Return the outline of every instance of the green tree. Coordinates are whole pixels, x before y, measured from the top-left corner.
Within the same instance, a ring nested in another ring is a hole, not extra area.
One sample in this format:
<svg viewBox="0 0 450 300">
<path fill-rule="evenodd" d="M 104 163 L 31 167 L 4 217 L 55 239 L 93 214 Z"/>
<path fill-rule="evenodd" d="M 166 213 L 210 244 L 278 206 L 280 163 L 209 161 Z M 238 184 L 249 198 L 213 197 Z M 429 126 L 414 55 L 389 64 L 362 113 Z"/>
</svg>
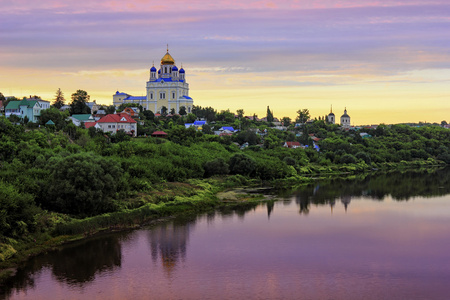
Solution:
<svg viewBox="0 0 450 300">
<path fill-rule="evenodd" d="M 166 116 L 168 111 L 167 107 L 166 106 L 162 106 L 161 110 L 161 114 L 162 116 Z"/>
<path fill-rule="evenodd" d="M 13 114 L 12 113 L 9 117 L 10 122 L 14 124 L 16 124 L 20 122 L 21 121 L 20 117 L 16 116 L 18 115 Z"/>
<path fill-rule="evenodd" d="M 233 155 L 230 159 L 229 163 L 230 173 L 235 174 L 245 175 L 248 176 L 252 174 L 256 168 L 256 163 L 254 159 L 246 155 L 241 153 L 238 153 Z"/>
<path fill-rule="evenodd" d="M 216 117 L 218 121 L 222 121 L 228 123 L 233 123 L 235 119 L 235 117 L 233 113 L 228 109 L 229 110 L 223 110 L 219 113 L 217 113 Z"/>
<path fill-rule="evenodd" d="M 64 95 L 60 88 L 58 88 L 57 92 L 56 90 L 55 100 L 53 106 L 58 109 L 60 109 L 65 104 L 65 100 Z"/>
<path fill-rule="evenodd" d="M 180 115 L 183 116 L 187 114 L 186 107 L 185 106 L 181 106 L 179 112 Z"/>
<path fill-rule="evenodd" d="M 8 237 L 17 238 L 29 232 L 33 231 L 35 216 L 38 210 L 34 203 L 33 196 L 29 194 L 20 193 L 13 185 L 0 181 L 0 243 L 1 241 L 1 237 Z"/>
<path fill-rule="evenodd" d="M 215 121 L 217 117 L 217 113 L 215 109 L 211 107 L 206 107 L 204 108 L 200 106 L 196 106 L 194 105 L 192 109 L 192 113 L 198 118 L 201 119 L 205 119 L 209 122 Z"/>
<path fill-rule="evenodd" d="M 54 122 L 55 123 L 55 127 L 58 131 L 62 129 L 66 126 L 67 122 L 66 120 L 70 113 L 66 111 L 64 112 L 59 111 L 55 105 L 55 107 L 51 107 L 48 109 L 42 110 L 40 114 L 40 122 L 39 120 L 40 125 L 44 125 L 50 120 Z"/>
<path fill-rule="evenodd" d="M 238 118 L 243 118 L 244 116 L 244 109 L 238 109 L 236 112 L 238 116 Z"/>
<path fill-rule="evenodd" d="M 215 175 L 225 175 L 229 173 L 229 167 L 225 160 L 220 157 L 213 160 L 206 162 L 204 166 L 205 172 L 205 177 L 209 177 Z"/>
<path fill-rule="evenodd" d="M 154 114 L 151 110 L 145 110 L 143 113 L 145 117 L 146 120 L 151 121 L 153 122 L 154 120 L 155 115 Z"/>
<path fill-rule="evenodd" d="M 65 157 L 57 156 L 50 158 L 47 165 L 50 175 L 42 201 L 44 205 L 63 213 L 82 215 L 92 215 L 115 210 L 115 205 L 114 198 L 122 181 L 121 178 L 123 171 L 118 162 L 90 153 L 77 153 Z"/>
<path fill-rule="evenodd" d="M 301 109 L 297 111 L 297 113 L 298 115 L 296 119 L 296 123 L 306 123 L 310 118 L 310 113 L 308 109 Z"/>
<path fill-rule="evenodd" d="M 106 114 L 114 114 L 116 110 L 116 109 L 114 105 L 110 105 L 108 106 L 101 106 L 100 109 L 105 111 Z"/>
<path fill-rule="evenodd" d="M 266 119 L 267 117 L 267 122 L 273 122 L 274 118 L 273 116 L 273 112 L 270 109 L 268 105 L 267 108 L 267 112 Z"/>
<path fill-rule="evenodd" d="M 249 130 L 246 130 L 239 132 L 237 135 L 233 136 L 233 140 L 241 145 L 248 141 L 249 145 L 254 145 L 258 144 L 259 140 L 260 140 L 258 135 L 253 131 Z"/>
<path fill-rule="evenodd" d="M 90 108 L 87 106 L 87 102 L 89 102 L 90 97 L 85 90 L 77 90 L 76 92 L 71 95 L 72 103 L 71 101 L 70 108 L 70 113 L 73 114 L 90 114 L 91 112 Z"/>
<path fill-rule="evenodd" d="M 282 120 L 283 125 L 285 126 L 289 126 L 291 123 L 291 118 L 287 117 L 283 117 Z"/>
<path fill-rule="evenodd" d="M 213 134 L 213 132 L 210 125 L 206 124 L 205 123 L 202 127 L 202 132 L 205 134 Z"/>
</svg>

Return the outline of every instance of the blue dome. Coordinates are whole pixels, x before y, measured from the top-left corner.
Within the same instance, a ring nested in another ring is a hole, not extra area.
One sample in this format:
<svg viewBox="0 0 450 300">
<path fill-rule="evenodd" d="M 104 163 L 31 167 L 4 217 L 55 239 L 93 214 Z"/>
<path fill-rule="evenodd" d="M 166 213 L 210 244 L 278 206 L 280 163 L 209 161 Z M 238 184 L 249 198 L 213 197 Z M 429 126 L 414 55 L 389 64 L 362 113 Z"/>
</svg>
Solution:
<svg viewBox="0 0 450 300">
<path fill-rule="evenodd" d="M 161 69 L 159 69 L 158 72 L 158 74 L 161 74 Z"/>
<path fill-rule="evenodd" d="M 175 66 L 173 66 L 172 71 L 178 71 L 178 68 Z"/>
<path fill-rule="evenodd" d="M 185 71 L 182 67 L 179 71 L 179 73 L 185 73 Z"/>
<path fill-rule="evenodd" d="M 152 72 L 156 72 L 157 70 L 154 66 L 149 70 Z"/>
</svg>

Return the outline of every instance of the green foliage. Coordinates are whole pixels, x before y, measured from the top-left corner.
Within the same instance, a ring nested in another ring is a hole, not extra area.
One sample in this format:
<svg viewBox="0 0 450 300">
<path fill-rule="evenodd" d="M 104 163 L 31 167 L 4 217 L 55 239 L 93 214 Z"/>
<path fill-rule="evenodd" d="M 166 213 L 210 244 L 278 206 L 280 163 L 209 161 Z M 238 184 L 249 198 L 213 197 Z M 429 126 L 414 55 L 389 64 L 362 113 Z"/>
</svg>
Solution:
<svg viewBox="0 0 450 300">
<path fill-rule="evenodd" d="M 256 168 L 256 162 L 250 157 L 244 154 L 240 153 L 236 153 L 231 157 L 229 162 L 230 172 L 232 174 L 238 174 L 248 176 L 252 174 Z"/>
<path fill-rule="evenodd" d="M 364 161 L 365 163 L 370 164 L 371 162 L 370 156 L 367 153 L 363 152 L 360 152 L 356 153 L 355 157 L 358 159 L 360 159 Z"/>
<path fill-rule="evenodd" d="M 254 131 L 250 130 L 244 130 L 246 131 L 242 131 L 235 135 L 233 135 L 233 140 L 241 145 L 245 143 L 246 142 L 250 145 L 255 145 L 259 143 L 260 139 L 259 137 Z"/>
<path fill-rule="evenodd" d="M 60 130 L 64 128 L 67 124 L 66 120 L 69 115 L 68 111 L 61 112 L 60 110 L 55 107 L 50 107 L 49 109 L 41 110 L 39 124 L 44 127 L 46 123 L 50 120 L 54 122 L 56 130 Z"/>
<path fill-rule="evenodd" d="M 270 109 L 268 105 L 267 107 L 267 111 L 266 116 L 267 122 L 273 122 L 274 120 L 273 112 Z"/>
<path fill-rule="evenodd" d="M 76 92 L 71 95 L 72 102 L 70 104 L 70 113 L 73 114 L 90 114 L 91 112 L 90 108 L 88 107 L 86 103 L 89 102 L 90 97 L 85 90 L 77 90 Z"/>
<path fill-rule="evenodd" d="M 33 196 L 29 194 L 19 192 L 13 185 L 0 181 L 0 240 L 4 237 L 9 237 L 16 238 L 34 230 L 35 221 L 34 217 L 38 210 L 38 209 L 34 204 Z"/>
<path fill-rule="evenodd" d="M 306 123 L 306 121 L 308 121 L 310 117 L 310 113 L 308 109 L 301 109 L 297 111 L 297 113 L 298 115 L 296 119 L 296 123 Z"/>
<path fill-rule="evenodd" d="M 205 172 L 205 176 L 208 177 L 215 175 L 225 175 L 229 173 L 229 167 L 228 163 L 222 158 L 220 157 L 213 160 L 206 162 L 204 166 Z"/>
<path fill-rule="evenodd" d="M 64 107 L 65 102 L 64 95 L 60 88 L 58 88 L 57 92 L 56 90 L 55 100 L 53 106 L 54 107 L 59 110 L 63 105 Z"/>
<path fill-rule="evenodd" d="M 208 121 L 206 122 L 211 122 L 216 120 L 216 116 L 217 112 L 214 108 L 210 107 L 208 107 L 202 108 L 204 107 L 194 105 L 192 109 L 192 113 L 197 117 L 195 118 L 204 119 Z"/>
<path fill-rule="evenodd" d="M 118 190 L 121 186 L 122 170 L 117 162 L 96 155 L 92 153 L 79 153 L 66 156 L 57 156 L 50 158 L 46 167 L 49 171 L 50 175 L 49 181 L 45 189 L 45 196 L 39 200 L 45 206 L 60 212 L 79 215 L 94 215 L 102 212 L 111 211 L 115 209 L 114 199 Z"/>
<path fill-rule="evenodd" d="M 340 159 L 340 163 L 345 164 L 349 164 L 353 163 L 352 164 L 356 163 L 356 159 L 355 156 L 354 156 L 350 154 L 347 154 L 343 155 Z"/>
<path fill-rule="evenodd" d="M 235 119 L 235 117 L 233 113 L 228 110 L 222 110 L 221 112 L 216 114 L 216 118 L 218 121 L 222 121 L 228 123 L 233 123 Z"/>
</svg>

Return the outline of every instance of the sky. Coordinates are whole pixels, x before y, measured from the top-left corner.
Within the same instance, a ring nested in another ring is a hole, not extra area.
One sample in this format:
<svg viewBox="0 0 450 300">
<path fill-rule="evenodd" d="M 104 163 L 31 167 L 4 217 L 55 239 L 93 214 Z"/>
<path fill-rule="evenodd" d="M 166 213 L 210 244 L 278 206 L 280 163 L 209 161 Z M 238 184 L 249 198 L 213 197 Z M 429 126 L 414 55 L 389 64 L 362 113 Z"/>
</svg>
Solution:
<svg viewBox="0 0 450 300">
<path fill-rule="evenodd" d="M 145 88 L 153 62 L 157 68 L 168 46 L 177 66 L 183 66 L 195 105 L 210 106 L 218 110 L 231 110 L 244 109 L 246 115 L 265 117 L 268 105 L 276 117 L 296 117 L 296 111 L 308 108 L 313 118 L 329 114 L 331 107 L 338 118 L 346 107 L 353 125 L 386 124 L 410 122 L 450 122 L 450 2 L 446 0 L 302 0 L 283 1 L 247 0 L 184 1 L 108 0 L 85 1 L 73 0 L 0 0 L 0 91 L 6 96 L 22 96 L 38 95 L 47 100 L 53 100 L 57 89 L 61 88 L 67 100 L 78 89 L 86 90 L 97 103 L 112 105 L 112 96 L 117 90 L 137 96 L 145 95 Z"/>
</svg>

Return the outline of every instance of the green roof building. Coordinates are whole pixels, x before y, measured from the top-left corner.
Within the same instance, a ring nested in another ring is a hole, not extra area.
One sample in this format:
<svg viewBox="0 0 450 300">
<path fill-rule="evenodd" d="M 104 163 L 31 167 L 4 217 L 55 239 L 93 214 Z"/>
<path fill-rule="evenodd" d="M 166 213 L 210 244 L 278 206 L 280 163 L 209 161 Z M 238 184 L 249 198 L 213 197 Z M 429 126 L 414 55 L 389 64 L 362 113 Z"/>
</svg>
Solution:
<svg viewBox="0 0 450 300">
<path fill-rule="evenodd" d="M 28 116 L 29 121 L 38 123 L 41 109 L 41 105 L 40 105 L 38 100 L 27 100 L 25 99 L 20 101 L 10 101 L 5 109 L 5 116 L 8 117 L 12 115 L 16 115 L 22 119 Z"/>
</svg>

